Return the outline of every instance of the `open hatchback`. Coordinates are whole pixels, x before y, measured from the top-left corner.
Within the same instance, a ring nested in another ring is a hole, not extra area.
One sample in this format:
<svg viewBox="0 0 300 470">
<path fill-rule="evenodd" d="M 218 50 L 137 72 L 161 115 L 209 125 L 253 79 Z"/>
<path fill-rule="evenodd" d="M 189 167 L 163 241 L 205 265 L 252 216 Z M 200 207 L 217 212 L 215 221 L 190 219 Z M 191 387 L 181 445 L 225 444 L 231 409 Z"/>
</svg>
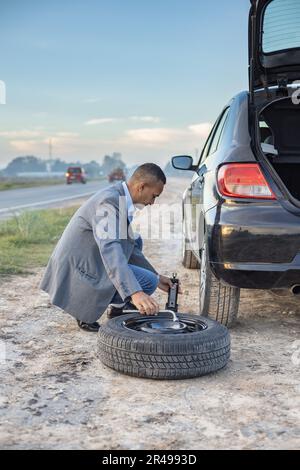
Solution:
<svg viewBox="0 0 300 470">
<path fill-rule="evenodd" d="M 254 152 L 267 168 L 280 191 L 296 206 L 300 207 L 300 0 L 252 0 L 249 21 L 249 52 L 250 114 L 250 130 Z"/>
</svg>

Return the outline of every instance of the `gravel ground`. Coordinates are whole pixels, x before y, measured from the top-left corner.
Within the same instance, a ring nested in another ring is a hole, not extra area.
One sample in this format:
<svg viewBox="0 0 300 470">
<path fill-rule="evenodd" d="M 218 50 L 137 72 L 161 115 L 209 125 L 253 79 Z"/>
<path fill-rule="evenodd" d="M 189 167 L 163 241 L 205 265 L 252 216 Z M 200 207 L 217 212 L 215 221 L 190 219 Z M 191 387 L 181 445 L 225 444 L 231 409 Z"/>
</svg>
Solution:
<svg viewBox="0 0 300 470">
<path fill-rule="evenodd" d="M 0 403 L 0 445 L 2 449 L 178 449 L 186 450 L 201 449 L 297 449 L 300 441 L 300 405 L 299 394 L 300 334 L 299 309 L 285 300 L 280 300 L 262 291 L 243 291 L 238 324 L 231 330 L 232 354 L 228 366 L 220 372 L 201 378 L 179 381 L 155 381 L 124 376 L 102 365 L 96 356 L 96 335 L 82 332 L 71 317 L 49 303 L 47 295 L 38 289 L 43 270 L 39 269 L 27 276 L 13 276 L 0 279 L 0 370 L 1 380 Z M 180 298 L 180 311 L 196 313 L 198 305 L 198 272 L 184 269 L 180 262 L 180 241 L 175 238 L 171 240 L 146 240 L 145 253 L 161 273 L 171 275 L 174 270 L 181 280 L 184 292 Z M 179 202 L 185 182 L 172 180 L 162 197 L 162 202 L 172 203 Z M 166 301 L 166 295 L 155 293 L 163 308 Z M 171 220 L 170 229 L 174 236 L 180 230 Z M 147 214 L 142 214 L 137 220 L 143 225 Z M 105 313 L 100 322 L 107 321 Z"/>
</svg>

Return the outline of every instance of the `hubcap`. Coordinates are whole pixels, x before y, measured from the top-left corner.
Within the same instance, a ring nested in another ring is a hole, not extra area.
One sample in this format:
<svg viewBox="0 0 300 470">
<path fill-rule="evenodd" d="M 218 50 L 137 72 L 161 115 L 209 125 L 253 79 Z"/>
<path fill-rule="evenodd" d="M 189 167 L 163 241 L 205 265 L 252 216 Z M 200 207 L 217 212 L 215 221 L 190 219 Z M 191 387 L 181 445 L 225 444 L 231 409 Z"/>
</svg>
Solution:
<svg viewBox="0 0 300 470">
<path fill-rule="evenodd" d="M 161 316 L 149 316 L 140 318 L 136 317 L 124 321 L 123 324 L 125 328 L 136 331 L 144 332 L 150 334 L 184 334 L 196 332 L 205 330 L 207 327 L 205 323 L 196 319 L 192 320 L 180 319 L 180 321 L 176 322 Z"/>
</svg>

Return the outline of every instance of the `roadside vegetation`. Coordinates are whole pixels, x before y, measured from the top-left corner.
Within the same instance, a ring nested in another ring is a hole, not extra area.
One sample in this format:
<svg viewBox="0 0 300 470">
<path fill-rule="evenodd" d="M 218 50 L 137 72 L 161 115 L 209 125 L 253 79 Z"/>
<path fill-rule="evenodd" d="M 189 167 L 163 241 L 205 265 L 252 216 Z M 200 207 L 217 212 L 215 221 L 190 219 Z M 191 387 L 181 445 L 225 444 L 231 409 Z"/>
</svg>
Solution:
<svg viewBox="0 0 300 470">
<path fill-rule="evenodd" d="M 46 186 L 50 185 L 65 184 L 65 179 L 63 178 L 39 179 L 17 178 L 0 178 L 0 191 L 12 189 L 26 188 Z"/>
<path fill-rule="evenodd" d="M 58 178 L 40 179 L 34 178 L 36 179 L 22 178 L 6 178 L 0 177 L 0 191 L 13 189 L 30 188 L 56 185 L 61 184 L 65 184 L 66 182 L 65 178 Z M 104 176 L 100 176 L 96 178 L 89 177 L 88 182 L 102 181 L 107 178 Z"/>
<path fill-rule="evenodd" d="M 33 268 L 45 266 L 53 249 L 73 214 L 77 210 L 78 206 L 71 206 L 73 207 L 36 211 L 25 211 L 19 215 L 5 221 L 0 222 L 0 275 L 15 274 L 29 274 Z"/>
</svg>

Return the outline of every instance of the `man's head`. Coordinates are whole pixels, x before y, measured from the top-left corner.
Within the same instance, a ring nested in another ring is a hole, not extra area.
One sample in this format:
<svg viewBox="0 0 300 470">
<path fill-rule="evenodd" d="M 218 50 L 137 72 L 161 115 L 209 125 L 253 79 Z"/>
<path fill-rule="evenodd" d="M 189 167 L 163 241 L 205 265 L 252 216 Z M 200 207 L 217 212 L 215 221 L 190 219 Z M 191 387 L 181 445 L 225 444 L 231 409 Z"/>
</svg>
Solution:
<svg viewBox="0 0 300 470">
<path fill-rule="evenodd" d="M 145 206 L 154 204 L 155 200 L 162 192 L 166 183 L 166 178 L 164 173 L 158 165 L 151 163 L 147 163 L 138 167 L 133 174 L 127 183 L 134 205 L 141 205 Z"/>
</svg>

